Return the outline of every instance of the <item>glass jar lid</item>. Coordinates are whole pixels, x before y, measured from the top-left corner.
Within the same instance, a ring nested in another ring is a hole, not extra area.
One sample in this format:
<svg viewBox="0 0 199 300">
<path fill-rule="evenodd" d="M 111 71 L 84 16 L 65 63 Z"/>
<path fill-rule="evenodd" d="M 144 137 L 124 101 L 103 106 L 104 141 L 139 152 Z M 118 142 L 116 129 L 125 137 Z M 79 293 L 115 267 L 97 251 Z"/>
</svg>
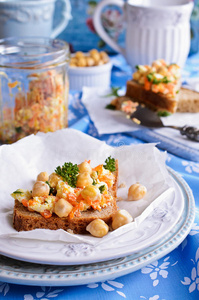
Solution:
<svg viewBox="0 0 199 300">
<path fill-rule="evenodd" d="M 17 38 L 11 37 L 13 38 L 0 39 L 0 67 L 6 68 L 21 69 L 45 69 L 53 67 L 57 65 L 68 63 L 70 58 L 70 54 L 69 47 L 68 43 L 62 40 L 38 37 L 29 37 L 31 38 L 23 37 Z"/>
</svg>

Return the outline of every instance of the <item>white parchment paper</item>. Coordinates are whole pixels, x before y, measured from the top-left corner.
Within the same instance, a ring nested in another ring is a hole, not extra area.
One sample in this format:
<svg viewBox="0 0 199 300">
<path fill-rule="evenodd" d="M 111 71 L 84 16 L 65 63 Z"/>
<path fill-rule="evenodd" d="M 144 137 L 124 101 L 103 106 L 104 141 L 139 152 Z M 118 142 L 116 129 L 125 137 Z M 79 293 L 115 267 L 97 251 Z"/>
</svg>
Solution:
<svg viewBox="0 0 199 300">
<path fill-rule="evenodd" d="M 126 132 L 134 132 L 132 131 L 143 129 L 144 127 L 138 125 L 126 118 L 124 113 L 119 111 L 113 111 L 105 108 L 107 104 L 110 104 L 111 100 L 115 98 L 114 96 L 109 97 L 105 96 L 111 93 L 111 89 L 96 88 L 92 88 L 84 87 L 83 90 L 82 101 L 87 109 L 91 119 L 94 123 L 97 130 L 99 134 L 108 134 Z M 182 126 L 187 125 L 194 126 L 199 128 L 199 113 L 176 113 L 166 117 L 162 117 L 161 119 L 164 125 L 171 125 Z M 179 131 L 172 129 L 164 128 L 159 129 L 155 129 L 156 132 L 166 136 L 180 143 L 195 149 L 199 149 L 199 143 L 196 143 L 187 139 L 183 139 Z M 121 92 L 124 94 L 124 91 Z"/>
<path fill-rule="evenodd" d="M 119 236 L 123 233 L 136 228 L 162 201 L 166 201 L 174 192 L 171 179 L 168 173 L 165 163 L 166 153 L 161 152 L 152 144 L 123 146 L 114 148 L 106 144 L 79 131 L 72 129 L 65 129 L 53 133 L 32 135 L 21 140 L 11 145 L 4 145 L 0 147 L 0 180 L 1 184 L 0 195 L 0 237 L 16 237 L 30 239 L 61 241 L 72 243 L 87 242 L 85 243 L 98 244 L 104 242 L 111 238 Z M 41 229 L 25 232 L 18 232 L 13 228 L 12 223 L 14 200 L 10 195 L 13 191 L 19 188 L 27 189 L 31 190 L 33 184 L 38 174 L 42 171 L 47 171 L 50 175 L 58 165 L 62 165 L 66 162 L 80 163 L 86 159 L 90 159 L 93 167 L 104 162 L 109 155 L 119 160 L 119 184 L 124 183 L 126 187 L 118 189 L 118 196 L 122 197 L 123 201 L 118 201 L 118 206 L 127 210 L 135 218 L 133 222 L 109 233 L 101 239 L 96 238 L 89 235 L 79 235 L 71 234 L 62 230 L 56 230 L 56 231 Z M 127 201 L 127 194 L 129 186 L 135 182 L 139 182 L 145 185 L 147 189 L 147 194 L 142 200 L 136 201 Z"/>
</svg>

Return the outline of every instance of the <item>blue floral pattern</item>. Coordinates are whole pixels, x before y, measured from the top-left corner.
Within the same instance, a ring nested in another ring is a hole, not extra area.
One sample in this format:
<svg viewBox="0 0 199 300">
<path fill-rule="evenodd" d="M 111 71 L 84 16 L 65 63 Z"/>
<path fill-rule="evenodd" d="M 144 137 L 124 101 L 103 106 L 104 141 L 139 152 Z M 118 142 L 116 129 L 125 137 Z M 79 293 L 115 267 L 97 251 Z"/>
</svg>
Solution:
<svg viewBox="0 0 199 300">
<path fill-rule="evenodd" d="M 168 260 L 169 260 L 169 257 L 167 257 L 159 264 L 158 260 L 152 263 L 146 267 L 140 270 L 144 274 L 149 274 L 152 281 L 154 287 L 158 285 L 162 277 L 163 278 L 167 278 L 168 274 L 167 268 L 169 267 L 170 263 Z M 177 263 L 173 264 L 171 265 L 173 266 Z"/>
</svg>

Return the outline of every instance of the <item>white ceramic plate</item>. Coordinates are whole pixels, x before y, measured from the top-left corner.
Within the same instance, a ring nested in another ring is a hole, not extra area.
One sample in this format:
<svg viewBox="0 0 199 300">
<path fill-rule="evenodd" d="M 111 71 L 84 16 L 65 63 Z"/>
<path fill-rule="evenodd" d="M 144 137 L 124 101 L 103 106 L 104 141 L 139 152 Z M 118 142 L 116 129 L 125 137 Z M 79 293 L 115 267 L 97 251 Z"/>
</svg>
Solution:
<svg viewBox="0 0 199 300">
<path fill-rule="evenodd" d="M 118 258 L 113 260 L 101 262 L 93 264 L 87 264 L 72 266 L 53 266 L 30 263 L 12 259 L 4 256 L 0 256 L 0 280 L 6 282 L 28 285 L 59 286 L 65 286 L 86 284 L 116 278 L 128 274 L 141 268 L 155 260 L 159 259 L 167 254 L 177 247 L 185 238 L 191 229 L 195 216 L 195 205 L 192 193 L 189 187 L 183 179 L 178 174 L 171 170 L 170 171 L 182 194 L 182 200 L 184 204 L 184 208 L 176 225 L 158 241 L 155 243 L 145 247 L 141 250 L 128 256 Z M 76 251 L 76 256 L 80 253 L 71 247 L 71 253 Z M 23 252 L 30 251 L 26 247 Z M 45 250 L 49 252 L 49 247 Z M 18 248 L 14 250 L 17 252 Z"/>
<path fill-rule="evenodd" d="M 99 244 L 95 246 L 83 243 L 76 243 L 54 242 L 28 239 L 12 238 L 0 238 L 0 253 L 6 256 L 16 259 L 36 263 L 56 265 L 71 265 L 88 264 L 96 262 L 105 261 L 112 259 L 124 257 L 143 250 L 155 244 L 172 230 L 180 218 L 184 209 L 185 203 L 185 196 L 183 195 L 183 191 L 179 183 L 180 177 L 176 177 L 173 170 L 169 169 L 170 174 L 172 175 L 175 191 L 170 198 L 165 200 L 143 221 L 139 227 L 125 233 L 117 238 L 114 238 L 106 243 Z"/>
</svg>

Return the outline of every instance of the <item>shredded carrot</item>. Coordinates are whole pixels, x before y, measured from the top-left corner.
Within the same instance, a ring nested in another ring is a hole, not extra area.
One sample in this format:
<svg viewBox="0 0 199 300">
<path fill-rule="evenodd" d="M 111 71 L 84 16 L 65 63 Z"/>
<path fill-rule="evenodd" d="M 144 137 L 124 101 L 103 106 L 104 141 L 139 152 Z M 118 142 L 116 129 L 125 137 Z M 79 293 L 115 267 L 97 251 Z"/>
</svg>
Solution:
<svg viewBox="0 0 199 300">
<path fill-rule="evenodd" d="M 74 190 L 74 192 L 76 195 L 79 194 L 82 189 L 83 188 L 77 188 L 77 186 Z"/>
<path fill-rule="evenodd" d="M 28 207 L 28 200 L 24 199 L 22 199 L 21 204 L 22 202 L 23 206 Z"/>
<path fill-rule="evenodd" d="M 84 201 L 84 199 L 81 194 L 81 192 L 77 197 L 77 201 L 79 204 L 80 201 Z"/>
<path fill-rule="evenodd" d="M 79 202 L 78 205 L 75 206 L 72 210 L 69 215 L 69 219 L 71 219 L 75 217 L 73 216 L 79 217 L 81 216 L 80 211 L 82 211 L 84 208 L 84 204 L 81 200 L 80 204 Z"/>
<path fill-rule="evenodd" d="M 68 193 L 68 199 L 72 201 L 76 200 L 77 197 L 75 193 Z"/>
<path fill-rule="evenodd" d="M 111 174 L 101 175 L 98 176 L 99 180 L 104 182 L 109 186 L 107 187 L 112 187 L 114 178 L 115 178 L 114 174 L 110 173 Z"/>
<path fill-rule="evenodd" d="M 103 170 L 103 165 L 102 164 L 100 165 L 96 166 L 98 167 L 93 168 L 93 172 L 94 171 L 98 172 L 98 176 L 100 174 L 102 174 Z"/>
<path fill-rule="evenodd" d="M 144 82 L 144 87 L 146 90 L 150 90 L 151 88 L 151 84 L 148 80 L 146 76 Z"/>
<path fill-rule="evenodd" d="M 31 199 L 31 201 L 30 199 L 28 205 L 30 206 L 34 206 L 37 202 L 35 200 Z"/>
<path fill-rule="evenodd" d="M 10 140 L 14 141 L 27 135 L 40 131 L 44 132 L 55 131 L 64 128 L 66 125 L 66 119 L 65 115 L 67 107 L 65 107 L 65 99 L 67 95 L 65 91 L 67 91 L 67 79 L 63 80 L 62 74 L 55 72 L 44 72 L 42 73 L 35 73 L 30 75 L 29 84 L 27 91 L 19 91 L 19 87 L 21 83 L 19 81 L 9 82 L 8 87 L 12 89 L 17 87 L 18 89 L 17 93 L 15 93 L 15 106 L 13 110 L 14 112 L 14 121 L 12 114 L 10 119 L 9 117 L 10 127 L 6 127 L 6 135 L 2 128 L 2 133 L 5 137 L 6 141 L 8 136 L 10 136 Z M 13 131 L 13 123 L 15 128 L 20 128 L 20 132 Z M 6 113 L 6 109 L 4 108 L 2 113 Z"/>
<path fill-rule="evenodd" d="M 8 85 L 10 88 L 14 88 L 20 83 L 17 81 L 13 81 L 15 82 L 9 82 Z"/>
<path fill-rule="evenodd" d="M 48 210 L 47 209 L 43 211 L 45 212 L 40 212 L 41 215 L 45 218 L 46 218 L 46 219 L 51 217 L 52 215 L 52 213 Z"/>
<path fill-rule="evenodd" d="M 77 199 L 77 195 L 73 193 L 68 193 L 67 198 L 68 202 L 74 206 L 76 206 L 78 204 Z"/>
<path fill-rule="evenodd" d="M 99 204 L 92 204 L 91 207 L 95 210 L 101 211 L 101 208 Z"/>
</svg>

